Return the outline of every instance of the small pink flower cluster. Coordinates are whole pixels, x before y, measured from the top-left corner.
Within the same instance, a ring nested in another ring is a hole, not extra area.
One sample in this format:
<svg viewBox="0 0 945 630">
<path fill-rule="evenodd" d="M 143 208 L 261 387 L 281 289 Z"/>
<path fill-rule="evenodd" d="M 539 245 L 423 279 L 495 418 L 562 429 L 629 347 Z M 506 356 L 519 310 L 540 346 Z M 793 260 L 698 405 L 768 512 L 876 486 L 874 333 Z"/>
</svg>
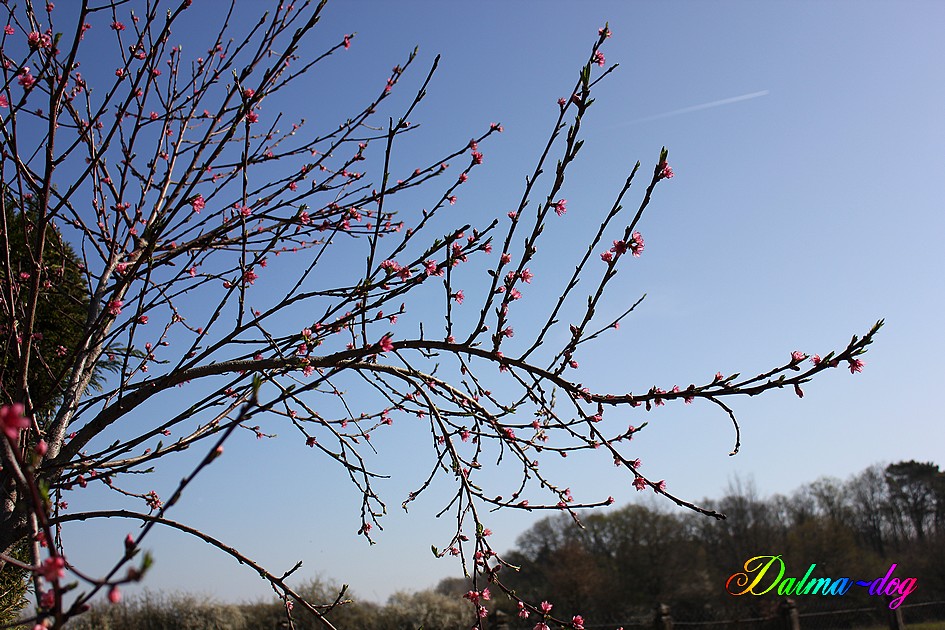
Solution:
<svg viewBox="0 0 945 630">
<path fill-rule="evenodd" d="M 610 250 L 606 251 L 601 254 L 601 259 L 606 262 L 610 262 L 614 259 L 614 255 L 624 255 L 629 249 L 634 257 L 640 257 L 645 247 L 644 240 L 641 233 L 637 231 L 633 233 L 629 241 L 617 240 L 613 240 L 613 246 Z"/>
<path fill-rule="evenodd" d="M 3 406 L 0 410 L 0 426 L 9 440 L 16 441 L 19 437 L 20 431 L 30 428 L 30 420 L 24 416 L 24 406 L 19 403 L 14 403 L 16 404 Z"/>
</svg>

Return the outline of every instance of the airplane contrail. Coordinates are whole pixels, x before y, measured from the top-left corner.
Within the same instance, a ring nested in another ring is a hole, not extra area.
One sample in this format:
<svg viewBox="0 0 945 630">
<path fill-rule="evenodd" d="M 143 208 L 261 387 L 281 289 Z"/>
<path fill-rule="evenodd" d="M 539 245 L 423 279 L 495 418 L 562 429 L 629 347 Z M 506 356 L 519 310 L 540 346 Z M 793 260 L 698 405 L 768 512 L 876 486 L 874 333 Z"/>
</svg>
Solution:
<svg viewBox="0 0 945 630">
<path fill-rule="evenodd" d="M 769 94 L 769 89 L 750 93 L 709 102 L 674 110 L 637 119 L 624 123 L 621 126 L 634 124 L 656 120 L 707 109 L 762 97 Z"/>
</svg>

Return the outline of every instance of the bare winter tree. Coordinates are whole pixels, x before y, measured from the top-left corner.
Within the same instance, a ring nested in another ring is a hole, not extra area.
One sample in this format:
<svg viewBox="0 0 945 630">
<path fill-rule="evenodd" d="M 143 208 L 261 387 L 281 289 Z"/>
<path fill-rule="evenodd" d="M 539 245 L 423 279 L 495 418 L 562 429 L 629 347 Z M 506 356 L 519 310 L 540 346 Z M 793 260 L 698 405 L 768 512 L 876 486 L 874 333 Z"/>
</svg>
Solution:
<svg viewBox="0 0 945 630">
<path fill-rule="evenodd" d="M 0 338 L 3 343 L 0 541 L 3 562 L 34 580 L 37 627 L 60 627 L 101 591 L 117 600 L 121 584 L 140 579 L 150 561 L 137 554 L 143 538 L 157 525 L 190 533 L 245 561 L 268 579 L 293 613 L 304 609 L 332 627 L 325 615 L 336 602 L 307 602 L 285 582 L 222 542 L 170 518 L 169 510 L 194 476 L 223 452 L 223 443 L 235 430 L 262 431 L 256 417 L 276 418 L 330 465 L 343 467 L 361 498 L 361 533 L 368 538 L 387 508 L 364 456 L 372 435 L 406 413 L 427 424 L 434 463 L 425 482 L 403 499 L 405 507 L 442 476 L 456 483 L 442 510 L 455 514 L 456 534 L 436 553 L 459 556 L 475 587 L 467 595 L 480 622 L 491 590 L 502 591 L 502 560 L 490 546 L 483 510 L 500 508 L 575 510 L 609 504 L 611 497 L 574 502 L 565 479 L 547 478 L 539 462 L 585 450 L 614 461 L 637 489 L 650 489 L 681 506 L 722 518 L 670 493 L 662 480 L 645 477 L 622 446 L 646 425 L 628 428 L 614 411 L 701 400 L 716 406 L 738 428 L 727 398 L 799 386 L 833 366 L 861 370 L 861 356 L 878 328 L 821 358 L 796 352 L 755 376 L 723 375 L 686 387 L 649 387 L 634 393 L 603 392 L 580 380 L 577 353 L 614 330 L 639 302 L 613 320 L 597 311 L 616 273 L 644 252 L 640 223 L 657 186 L 674 175 L 663 150 L 650 170 L 635 165 L 561 284 L 532 267 L 545 224 L 567 210 L 561 194 L 566 171 L 581 151 L 581 128 L 596 84 L 610 73 L 601 48 L 611 33 L 603 27 L 568 98 L 559 100 L 556 121 L 518 200 L 496 217 L 478 213 L 468 226 L 443 216 L 483 157 L 478 145 L 503 129 L 496 123 L 471 140 L 419 165 L 396 164 L 391 151 L 405 133 L 437 64 L 400 112 L 381 114 L 414 56 L 395 67 L 372 101 L 316 131 L 264 108 L 266 101 L 295 87 L 314 66 L 350 47 L 353 36 L 341 36 L 318 57 L 300 57 L 299 44 L 315 28 L 325 4 L 274 5 L 248 29 L 228 10 L 197 56 L 187 57 L 174 39 L 173 27 L 191 11 L 189 2 L 82 0 L 62 9 L 25 0 L 21 6 L 5 5 L 0 88 L 3 264 L 0 270 Z M 77 520 L 120 518 L 145 523 L 107 574 L 94 576 L 69 563 L 57 532 Z M 170 497 L 130 490 L 129 475 L 154 468 L 184 449 L 202 448 L 207 455 Z M 115 510 L 79 513 L 63 509 L 62 492 L 98 483 L 115 491 Z M 519 474 L 499 496 L 479 483 L 481 467 L 514 463 Z M 559 296 L 546 313 L 521 312 L 519 299 L 541 281 Z M 519 601 L 520 614 L 543 623 L 582 627 L 580 618 L 557 620 L 548 608 Z M 82 587 L 66 596 L 66 573 Z M 632 185 L 643 189 L 627 210 Z M 426 210 L 408 208 L 422 194 Z M 126 509 L 129 496 L 141 509 Z"/>
</svg>

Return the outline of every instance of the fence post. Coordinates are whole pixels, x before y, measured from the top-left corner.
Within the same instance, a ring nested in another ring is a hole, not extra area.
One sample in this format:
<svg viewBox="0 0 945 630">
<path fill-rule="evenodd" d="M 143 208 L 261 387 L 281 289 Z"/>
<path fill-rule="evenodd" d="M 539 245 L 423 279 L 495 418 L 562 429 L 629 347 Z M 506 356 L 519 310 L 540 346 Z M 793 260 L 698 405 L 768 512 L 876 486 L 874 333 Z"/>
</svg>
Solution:
<svg viewBox="0 0 945 630">
<path fill-rule="evenodd" d="M 905 630 L 906 626 L 902 614 L 901 609 L 897 608 L 893 609 L 887 607 L 888 622 L 890 630 Z M 887 596 L 886 598 L 887 604 L 894 598 Z"/>
<path fill-rule="evenodd" d="M 658 603 L 655 608 L 654 628 L 657 630 L 673 630 L 673 619 L 672 619 L 670 606 L 666 604 Z"/>
<path fill-rule="evenodd" d="M 785 630 L 800 630 L 800 626 L 799 615 L 795 601 L 789 597 L 780 602 L 778 609 L 781 620 L 781 627 Z"/>
</svg>

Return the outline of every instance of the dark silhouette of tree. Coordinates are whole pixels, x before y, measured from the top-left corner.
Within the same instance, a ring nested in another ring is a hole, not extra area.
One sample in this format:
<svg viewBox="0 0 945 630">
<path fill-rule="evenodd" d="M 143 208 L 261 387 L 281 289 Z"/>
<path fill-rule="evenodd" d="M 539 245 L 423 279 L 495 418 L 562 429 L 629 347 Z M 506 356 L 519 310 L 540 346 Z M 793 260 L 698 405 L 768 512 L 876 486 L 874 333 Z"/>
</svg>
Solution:
<svg viewBox="0 0 945 630">
<path fill-rule="evenodd" d="M 924 541 L 940 517 L 942 508 L 939 503 L 942 496 L 941 486 L 945 477 L 935 464 L 911 461 L 891 464 L 884 470 L 889 491 L 889 503 L 897 531 L 903 539 L 914 539 Z"/>
</svg>

